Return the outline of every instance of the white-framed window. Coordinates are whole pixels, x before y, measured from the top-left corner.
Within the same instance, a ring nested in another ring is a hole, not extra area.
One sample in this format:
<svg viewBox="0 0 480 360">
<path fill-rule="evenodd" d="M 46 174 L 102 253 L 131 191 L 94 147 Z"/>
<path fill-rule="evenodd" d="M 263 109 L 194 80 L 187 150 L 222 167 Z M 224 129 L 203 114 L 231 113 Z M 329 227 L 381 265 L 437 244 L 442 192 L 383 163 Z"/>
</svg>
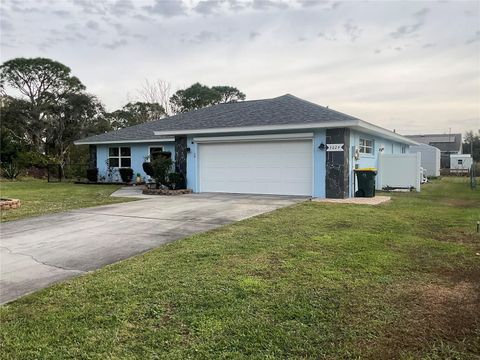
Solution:
<svg viewBox="0 0 480 360">
<path fill-rule="evenodd" d="M 149 146 L 149 151 L 150 161 L 152 161 L 156 159 L 158 156 L 160 152 L 161 154 L 164 150 L 163 146 L 154 146 L 150 147 Z"/>
<path fill-rule="evenodd" d="M 108 159 L 110 168 L 111 167 L 118 168 L 126 168 L 131 167 L 131 148 L 129 147 L 109 147 L 109 159 Z"/>
<path fill-rule="evenodd" d="M 458 165 L 463 165 L 463 159 L 458 159 L 457 162 Z"/>
<path fill-rule="evenodd" d="M 368 139 L 360 138 L 359 141 L 359 152 L 362 154 L 366 154 L 373 155 L 374 142 L 372 139 Z"/>
</svg>

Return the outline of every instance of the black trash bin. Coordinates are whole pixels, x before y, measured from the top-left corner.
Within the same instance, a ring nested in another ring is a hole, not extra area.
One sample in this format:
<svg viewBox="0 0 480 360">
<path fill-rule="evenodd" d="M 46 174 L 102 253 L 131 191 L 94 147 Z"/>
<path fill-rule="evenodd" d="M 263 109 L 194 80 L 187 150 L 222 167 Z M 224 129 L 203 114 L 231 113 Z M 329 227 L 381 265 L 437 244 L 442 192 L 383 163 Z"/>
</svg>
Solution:
<svg viewBox="0 0 480 360">
<path fill-rule="evenodd" d="M 361 168 L 354 170 L 357 178 L 358 189 L 355 193 L 355 197 L 375 197 L 375 177 L 378 171 L 374 168 Z"/>
</svg>

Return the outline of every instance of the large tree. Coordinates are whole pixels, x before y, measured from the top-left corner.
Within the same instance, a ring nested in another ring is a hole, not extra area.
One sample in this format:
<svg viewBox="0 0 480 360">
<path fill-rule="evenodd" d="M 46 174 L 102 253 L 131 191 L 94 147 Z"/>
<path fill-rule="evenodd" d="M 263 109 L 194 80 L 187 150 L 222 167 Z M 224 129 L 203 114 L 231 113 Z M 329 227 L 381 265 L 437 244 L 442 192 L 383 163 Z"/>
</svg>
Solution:
<svg viewBox="0 0 480 360">
<path fill-rule="evenodd" d="M 236 88 L 228 86 L 217 86 L 209 87 L 196 82 L 195 84 L 185 89 L 177 91 L 170 99 L 172 110 L 177 113 L 195 110 L 205 107 L 222 103 L 241 101 L 245 99 L 245 95 Z"/>
<path fill-rule="evenodd" d="M 480 161 L 480 130 L 478 130 L 477 134 L 472 131 L 468 131 L 465 133 L 463 145 L 463 153 L 467 154 L 471 154 L 474 161 Z"/>
<path fill-rule="evenodd" d="M 123 108 L 107 114 L 113 129 L 118 129 L 135 125 L 158 119 L 159 119 L 165 116 L 165 109 L 158 103 L 137 102 L 126 104 Z"/>
<path fill-rule="evenodd" d="M 39 152 L 45 151 L 45 138 L 47 137 L 46 130 L 48 126 L 48 112 L 51 108 L 51 105 L 59 102 L 62 97 L 82 92 L 85 88 L 78 78 L 72 76 L 70 68 L 58 62 L 45 58 L 17 58 L 4 62 L 0 67 L 0 83 L 3 95 L 8 95 L 24 102 L 24 111 L 26 112 L 25 123 L 25 140 Z"/>
<path fill-rule="evenodd" d="M 70 149 L 74 141 L 81 137 L 99 133 L 111 130 L 111 127 L 105 117 L 105 112 L 103 106 L 94 95 L 83 93 L 68 93 L 60 97 L 56 103 L 50 105 L 47 112 L 47 120 L 46 136 L 45 140 L 47 153 L 53 157 L 61 166 L 67 162 Z"/>
<path fill-rule="evenodd" d="M 159 104 L 164 110 L 166 116 L 170 116 L 172 112 L 170 107 L 171 89 L 171 84 L 165 80 L 159 79 L 151 81 L 147 79 L 145 79 L 144 83 L 136 90 L 141 99 L 146 103 Z"/>
</svg>

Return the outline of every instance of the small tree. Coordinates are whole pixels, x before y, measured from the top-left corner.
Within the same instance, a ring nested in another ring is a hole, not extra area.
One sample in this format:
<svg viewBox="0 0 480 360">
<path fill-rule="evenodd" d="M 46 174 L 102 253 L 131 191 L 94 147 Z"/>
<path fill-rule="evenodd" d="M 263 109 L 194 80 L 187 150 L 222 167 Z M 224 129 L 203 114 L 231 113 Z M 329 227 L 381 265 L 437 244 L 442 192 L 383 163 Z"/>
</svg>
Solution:
<svg viewBox="0 0 480 360">
<path fill-rule="evenodd" d="M 153 170 L 153 177 L 155 180 L 157 190 L 161 185 L 168 186 L 168 176 L 172 170 L 173 164 L 172 159 L 165 157 L 159 157 L 151 162 Z"/>
</svg>

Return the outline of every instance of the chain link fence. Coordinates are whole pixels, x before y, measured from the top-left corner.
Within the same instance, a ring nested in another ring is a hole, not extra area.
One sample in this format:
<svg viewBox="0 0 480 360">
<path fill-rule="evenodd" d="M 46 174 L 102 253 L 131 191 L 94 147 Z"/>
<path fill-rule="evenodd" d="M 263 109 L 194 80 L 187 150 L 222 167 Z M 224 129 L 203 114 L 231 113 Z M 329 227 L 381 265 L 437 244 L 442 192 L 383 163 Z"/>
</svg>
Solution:
<svg viewBox="0 0 480 360">
<path fill-rule="evenodd" d="M 87 164 L 64 164 L 63 166 L 58 164 L 47 164 L 47 178 L 48 182 L 87 182 L 87 170 L 90 166 Z"/>
</svg>

